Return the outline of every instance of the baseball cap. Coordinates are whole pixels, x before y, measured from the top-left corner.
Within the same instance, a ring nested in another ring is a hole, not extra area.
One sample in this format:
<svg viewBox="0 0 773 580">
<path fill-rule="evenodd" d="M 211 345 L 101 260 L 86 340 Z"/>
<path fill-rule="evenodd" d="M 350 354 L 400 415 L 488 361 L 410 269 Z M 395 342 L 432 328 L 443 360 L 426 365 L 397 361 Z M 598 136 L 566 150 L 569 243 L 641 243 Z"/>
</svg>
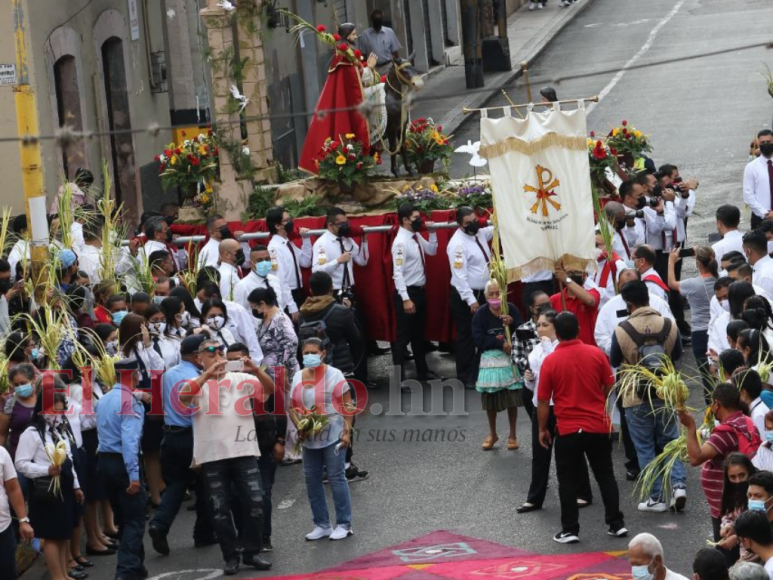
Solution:
<svg viewBox="0 0 773 580">
<path fill-rule="evenodd" d="M 66 249 L 60 251 L 57 256 L 58 260 L 64 268 L 68 268 L 72 266 L 77 260 L 77 256 L 72 250 Z"/>
<path fill-rule="evenodd" d="M 180 351 L 181 355 L 188 355 L 193 354 L 198 352 L 200 345 L 209 338 L 204 334 L 196 334 L 188 336 L 182 340 L 181 345 Z"/>
</svg>

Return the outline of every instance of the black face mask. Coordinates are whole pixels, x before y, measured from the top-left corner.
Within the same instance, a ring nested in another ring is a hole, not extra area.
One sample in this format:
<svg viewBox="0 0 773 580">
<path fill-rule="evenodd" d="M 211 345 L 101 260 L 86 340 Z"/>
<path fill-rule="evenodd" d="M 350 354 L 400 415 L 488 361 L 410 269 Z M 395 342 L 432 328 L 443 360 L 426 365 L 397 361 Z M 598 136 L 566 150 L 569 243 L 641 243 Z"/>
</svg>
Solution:
<svg viewBox="0 0 773 580">
<path fill-rule="evenodd" d="M 171 243 L 173 240 L 173 233 L 171 229 L 168 229 L 166 235 L 166 242 Z"/>
<path fill-rule="evenodd" d="M 645 208 L 647 204 L 647 202 L 644 196 L 642 196 L 638 199 L 636 208 L 640 210 Z"/>
<path fill-rule="evenodd" d="M 372 22 L 372 23 L 374 30 L 378 30 L 382 28 L 383 24 L 383 18 L 374 18 Z"/>
<path fill-rule="evenodd" d="M 338 236 L 341 237 L 348 237 L 350 234 L 350 226 L 348 222 L 347 222 L 340 224 L 338 227 Z"/>
<path fill-rule="evenodd" d="M 293 220 L 289 220 L 284 227 L 285 228 L 285 232 L 289 235 L 293 232 L 294 226 L 294 222 Z"/>
<path fill-rule="evenodd" d="M 10 279 L 3 279 L 1 280 L 0 281 L 0 293 L 1 295 L 5 295 L 10 289 L 12 285 L 12 284 Z"/>
<path fill-rule="evenodd" d="M 236 254 L 236 258 L 235 256 L 237 266 L 242 264 L 245 260 L 245 255 L 243 250 L 239 249 Z"/>
<path fill-rule="evenodd" d="M 463 228 L 465 232 L 469 235 L 473 236 L 477 234 L 480 228 L 480 225 L 478 221 L 473 221 Z"/>
<path fill-rule="evenodd" d="M 229 227 L 227 225 L 220 228 L 220 230 L 221 238 L 224 240 L 228 239 L 232 239 L 234 237 Z"/>
<path fill-rule="evenodd" d="M 622 230 L 624 228 L 626 221 L 625 219 L 620 219 L 615 221 L 614 227 L 618 230 Z"/>
<path fill-rule="evenodd" d="M 583 276 L 581 275 L 573 274 L 575 275 L 570 275 L 569 277 L 572 281 L 581 286 L 584 284 Z"/>
<path fill-rule="evenodd" d="M 170 226 L 174 223 L 176 218 L 173 216 L 166 216 L 165 219 L 166 223 Z"/>
<path fill-rule="evenodd" d="M 762 155 L 766 157 L 770 157 L 773 156 L 773 142 L 765 142 L 760 144 L 760 150 Z"/>
<path fill-rule="evenodd" d="M 252 310 L 252 316 L 258 319 L 263 319 L 264 317 L 264 313 L 261 312 L 254 308 Z"/>
<path fill-rule="evenodd" d="M 418 233 L 421 229 L 423 225 L 423 222 L 421 218 L 417 218 L 411 222 L 411 229 L 416 233 Z"/>
</svg>

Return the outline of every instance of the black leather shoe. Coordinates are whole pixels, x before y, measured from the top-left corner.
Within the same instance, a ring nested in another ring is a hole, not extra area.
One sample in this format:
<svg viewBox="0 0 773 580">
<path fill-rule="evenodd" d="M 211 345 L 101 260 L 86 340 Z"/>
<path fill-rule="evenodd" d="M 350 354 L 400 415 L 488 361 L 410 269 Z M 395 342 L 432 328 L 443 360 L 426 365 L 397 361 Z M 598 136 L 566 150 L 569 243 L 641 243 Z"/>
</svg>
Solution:
<svg viewBox="0 0 773 580">
<path fill-rule="evenodd" d="M 69 570 L 68 571 L 68 576 L 74 580 L 85 580 L 88 576 L 88 574 L 84 572 L 79 572 L 73 569 Z"/>
<path fill-rule="evenodd" d="M 639 476 L 640 472 L 641 471 L 630 469 L 626 471 L 626 480 L 629 481 L 635 481 Z"/>
<path fill-rule="evenodd" d="M 196 548 L 200 548 L 209 546 L 217 544 L 218 542 L 217 538 L 213 535 L 212 537 L 204 538 L 194 539 L 194 545 Z"/>
<path fill-rule="evenodd" d="M 225 575 L 235 575 L 239 570 L 240 566 L 240 562 L 238 558 L 234 558 L 226 562 L 223 571 Z"/>
<path fill-rule="evenodd" d="M 89 568 L 94 566 L 93 562 L 92 562 L 84 557 L 83 556 L 79 556 L 79 557 L 73 559 L 78 565 L 84 568 Z"/>
<path fill-rule="evenodd" d="M 155 526 L 149 526 L 148 533 L 152 540 L 152 545 L 155 551 L 160 554 L 165 556 L 170 554 L 170 549 L 168 543 L 166 534 L 165 534 Z"/>
<path fill-rule="evenodd" d="M 416 380 L 424 382 L 424 381 L 441 380 L 441 381 L 446 380 L 446 377 L 437 374 L 431 371 L 430 370 L 427 374 L 416 377 Z"/>
<path fill-rule="evenodd" d="M 86 552 L 88 556 L 110 556 L 115 554 L 116 550 L 114 549 L 98 550 L 87 547 Z"/>
<path fill-rule="evenodd" d="M 246 566 L 251 566 L 258 570 L 270 570 L 273 564 L 264 559 L 257 555 L 254 555 L 250 557 L 244 557 L 243 562 Z"/>
<path fill-rule="evenodd" d="M 534 505 L 527 502 L 519 507 L 517 508 L 516 512 L 520 514 L 527 513 L 534 511 L 542 510 L 541 506 Z"/>
</svg>

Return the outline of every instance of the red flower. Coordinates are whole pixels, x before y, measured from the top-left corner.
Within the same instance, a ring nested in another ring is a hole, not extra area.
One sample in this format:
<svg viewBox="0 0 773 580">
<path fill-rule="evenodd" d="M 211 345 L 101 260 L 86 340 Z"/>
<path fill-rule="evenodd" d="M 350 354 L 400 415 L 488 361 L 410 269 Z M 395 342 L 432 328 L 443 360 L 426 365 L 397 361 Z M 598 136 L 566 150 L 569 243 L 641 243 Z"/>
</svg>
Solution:
<svg viewBox="0 0 773 580">
<path fill-rule="evenodd" d="M 595 132 L 591 131 L 590 133 L 590 137 L 593 138 L 595 138 Z"/>
<path fill-rule="evenodd" d="M 381 83 L 386 83 L 387 79 L 386 75 L 382 75 L 381 78 Z"/>
<path fill-rule="evenodd" d="M 193 166 L 198 166 L 200 165 L 200 161 L 197 159 L 192 157 L 191 162 Z"/>
<path fill-rule="evenodd" d="M 348 156 L 349 158 L 349 159 L 353 161 L 354 160 L 356 159 L 356 155 L 352 153 Z"/>
<path fill-rule="evenodd" d="M 210 128 L 207 133 L 207 134 L 210 138 L 213 134 L 213 132 Z"/>
<path fill-rule="evenodd" d="M 377 161 L 376 159 L 376 164 L 378 165 L 382 165 L 382 158 L 380 157 L 378 157 Z"/>
<path fill-rule="evenodd" d="M 324 33 L 326 30 L 326 26 L 321 24 L 317 26 L 316 30 L 321 33 Z"/>
<path fill-rule="evenodd" d="M 623 127 L 622 132 L 623 135 L 627 135 L 628 133 L 627 129 Z"/>
<path fill-rule="evenodd" d="M 219 149 L 216 147 L 213 152 L 214 156 L 218 156 L 219 154 Z"/>
<path fill-rule="evenodd" d="M 606 158 L 607 157 L 606 153 L 603 148 L 599 147 L 596 147 L 593 152 L 593 156 L 598 160 L 602 160 Z"/>
<path fill-rule="evenodd" d="M 364 163 L 361 162 L 357 163 L 356 168 L 357 170 L 361 170 L 363 168 L 363 164 Z"/>
<path fill-rule="evenodd" d="M 183 131 L 185 130 L 181 131 L 181 135 L 182 137 L 186 137 L 186 135 L 187 135 L 185 131 Z"/>
<path fill-rule="evenodd" d="M 354 56 L 358 59 L 360 59 L 363 57 L 362 52 L 358 49 L 357 48 L 354 52 Z"/>
<path fill-rule="evenodd" d="M 178 155 L 182 154 L 181 153 L 181 149 L 180 148 L 176 148 L 175 150 L 175 154 Z"/>
<path fill-rule="evenodd" d="M 193 156 L 190 154 L 189 154 L 185 157 L 190 161 L 194 160 L 193 159 Z"/>
<path fill-rule="evenodd" d="M 612 155 L 616 157 L 618 155 L 618 151 L 616 149 L 612 148 L 610 148 L 610 151 Z"/>
<path fill-rule="evenodd" d="M 333 37 L 336 42 L 339 42 L 341 40 L 341 36 L 339 34 L 335 33 L 334 35 L 333 33 Z"/>
<path fill-rule="evenodd" d="M 171 150 L 167 149 L 165 149 L 164 152 L 164 156 L 169 157 L 171 157 L 173 153 Z"/>
<path fill-rule="evenodd" d="M 159 172 L 162 173 L 165 171 L 166 167 L 166 165 L 165 164 L 161 164 L 160 169 L 159 167 Z"/>
<path fill-rule="evenodd" d="M 628 125 L 626 124 L 628 124 L 626 120 L 624 120 L 622 122 L 622 126 L 624 127 Z"/>
<path fill-rule="evenodd" d="M 155 161 L 158 162 L 160 161 L 160 156 L 158 155 L 157 154 L 154 158 Z"/>
<path fill-rule="evenodd" d="M 346 52 L 348 50 L 348 46 L 346 43 L 342 43 L 338 45 L 338 50 L 342 52 Z"/>
</svg>

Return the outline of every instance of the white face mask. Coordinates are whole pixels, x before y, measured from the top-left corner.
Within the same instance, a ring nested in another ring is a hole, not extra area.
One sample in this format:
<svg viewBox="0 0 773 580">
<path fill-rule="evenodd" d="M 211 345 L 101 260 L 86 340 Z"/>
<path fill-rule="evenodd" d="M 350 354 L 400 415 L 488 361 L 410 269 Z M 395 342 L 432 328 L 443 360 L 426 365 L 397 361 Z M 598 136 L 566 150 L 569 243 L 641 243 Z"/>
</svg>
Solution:
<svg viewBox="0 0 773 580">
<path fill-rule="evenodd" d="M 223 326 L 225 321 L 224 317 L 220 316 L 216 316 L 207 318 L 206 322 L 209 327 L 215 330 L 220 330 Z"/>
<path fill-rule="evenodd" d="M 186 311 L 181 312 L 181 316 L 180 325 L 182 326 L 188 326 L 190 323 L 190 313 Z"/>
<path fill-rule="evenodd" d="M 729 300 L 724 299 L 726 300 L 720 300 L 719 303 L 722 308 L 725 312 L 730 312 Z"/>
<path fill-rule="evenodd" d="M 158 335 L 162 335 L 166 329 L 166 322 L 159 322 L 155 323 L 149 323 L 149 329 L 152 334 Z"/>
<path fill-rule="evenodd" d="M 49 425 L 53 427 L 57 427 L 62 421 L 62 416 L 60 415 L 45 415 L 45 422 Z"/>
<path fill-rule="evenodd" d="M 105 349 L 109 355 L 116 355 L 118 352 L 119 344 L 118 340 L 114 340 L 112 341 L 108 341 L 105 345 Z"/>
</svg>

